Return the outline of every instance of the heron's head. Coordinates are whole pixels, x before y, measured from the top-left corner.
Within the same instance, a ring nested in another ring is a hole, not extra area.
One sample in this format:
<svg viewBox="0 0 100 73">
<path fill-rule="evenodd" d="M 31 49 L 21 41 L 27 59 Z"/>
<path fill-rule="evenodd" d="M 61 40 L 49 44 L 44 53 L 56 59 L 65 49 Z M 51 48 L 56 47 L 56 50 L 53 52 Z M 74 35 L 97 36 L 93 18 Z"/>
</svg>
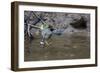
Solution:
<svg viewBox="0 0 100 73">
<path fill-rule="evenodd" d="M 53 26 L 51 25 L 50 24 L 48 28 L 52 31 L 54 30 Z"/>
</svg>

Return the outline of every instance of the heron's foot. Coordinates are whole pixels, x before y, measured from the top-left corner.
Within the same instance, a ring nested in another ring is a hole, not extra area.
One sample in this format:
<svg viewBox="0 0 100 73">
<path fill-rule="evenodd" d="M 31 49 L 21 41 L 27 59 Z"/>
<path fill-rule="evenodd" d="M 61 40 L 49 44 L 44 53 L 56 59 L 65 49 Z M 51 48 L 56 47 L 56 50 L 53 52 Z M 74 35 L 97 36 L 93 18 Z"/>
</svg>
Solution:
<svg viewBox="0 0 100 73">
<path fill-rule="evenodd" d="M 45 43 L 41 41 L 40 44 L 43 49 L 45 47 Z"/>
<path fill-rule="evenodd" d="M 51 42 L 47 42 L 46 45 L 46 47 L 50 47 L 50 46 L 52 43 Z"/>
<path fill-rule="evenodd" d="M 51 43 L 49 41 L 49 44 L 46 40 L 45 42 L 40 42 L 40 46 L 41 44 L 42 48 L 47 47 L 49 47 Z"/>
<path fill-rule="evenodd" d="M 41 41 L 40 44 L 43 45 L 44 45 L 44 42 Z"/>
</svg>

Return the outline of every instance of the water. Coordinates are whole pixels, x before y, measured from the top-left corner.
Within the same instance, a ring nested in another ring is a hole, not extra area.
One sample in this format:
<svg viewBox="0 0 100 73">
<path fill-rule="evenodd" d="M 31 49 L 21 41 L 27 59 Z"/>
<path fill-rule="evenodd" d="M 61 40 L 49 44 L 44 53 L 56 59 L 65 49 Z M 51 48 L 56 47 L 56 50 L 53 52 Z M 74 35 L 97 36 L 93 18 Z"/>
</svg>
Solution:
<svg viewBox="0 0 100 73">
<path fill-rule="evenodd" d="M 45 46 L 44 48 L 41 47 L 40 42 L 41 41 L 40 36 L 37 36 L 32 42 L 31 40 L 31 44 L 28 40 L 25 40 L 24 44 L 25 44 L 24 48 L 25 46 L 24 53 L 25 51 L 24 56 L 24 60 L 27 61 L 37 61 L 52 60 L 57 60 L 72 59 L 85 59 L 90 58 L 90 38 L 91 37 L 87 36 L 87 32 L 86 34 L 80 33 L 74 33 L 70 35 L 65 35 L 67 34 L 60 36 L 55 35 L 51 37 L 52 38 L 48 40 L 49 44 L 49 46 Z"/>
</svg>

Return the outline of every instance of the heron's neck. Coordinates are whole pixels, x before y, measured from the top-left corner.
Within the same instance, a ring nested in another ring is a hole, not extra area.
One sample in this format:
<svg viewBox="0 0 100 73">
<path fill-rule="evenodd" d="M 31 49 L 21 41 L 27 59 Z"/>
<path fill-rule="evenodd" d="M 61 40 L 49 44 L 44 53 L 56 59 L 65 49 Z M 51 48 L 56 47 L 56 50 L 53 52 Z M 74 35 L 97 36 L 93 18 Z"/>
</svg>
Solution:
<svg viewBox="0 0 100 73">
<path fill-rule="evenodd" d="M 42 31 L 44 29 L 43 25 L 41 25 L 40 28 Z"/>
</svg>

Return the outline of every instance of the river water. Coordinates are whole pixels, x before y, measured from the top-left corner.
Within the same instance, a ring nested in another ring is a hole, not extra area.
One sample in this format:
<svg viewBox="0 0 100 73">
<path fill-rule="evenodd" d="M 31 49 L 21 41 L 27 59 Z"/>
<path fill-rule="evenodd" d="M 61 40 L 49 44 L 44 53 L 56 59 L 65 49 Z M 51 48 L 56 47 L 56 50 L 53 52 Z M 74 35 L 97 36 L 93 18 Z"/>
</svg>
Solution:
<svg viewBox="0 0 100 73">
<path fill-rule="evenodd" d="M 60 35 L 62 36 L 53 35 L 48 41 L 49 45 L 44 47 L 45 48 L 41 47 L 40 42 L 41 41 L 40 36 L 37 36 L 34 40 L 30 42 L 27 40 L 24 41 L 24 46 L 25 44 L 24 49 L 25 47 L 24 52 L 24 61 L 37 61 L 52 60 L 57 60 L 72 59 L 85 59 L 90 58 L 90 36 L 86 36 L 89 34 L 85 33 L 87 34 L 79 33 L 74 33 L 70 35 Z"/>
</svg>

